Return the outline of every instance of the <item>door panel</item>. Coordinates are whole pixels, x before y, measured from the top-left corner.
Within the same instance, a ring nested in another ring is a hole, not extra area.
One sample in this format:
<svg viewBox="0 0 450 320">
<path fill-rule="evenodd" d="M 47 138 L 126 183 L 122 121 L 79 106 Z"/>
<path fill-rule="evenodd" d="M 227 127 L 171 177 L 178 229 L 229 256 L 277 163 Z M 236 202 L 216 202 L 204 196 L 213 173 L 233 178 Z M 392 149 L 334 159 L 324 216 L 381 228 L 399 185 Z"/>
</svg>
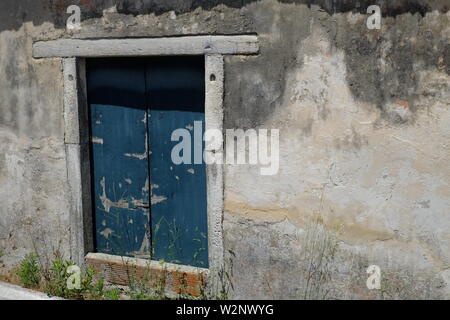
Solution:
<svg viewBox="0 0 450 320">
<path fill-rule="evenodd" d="M 100 60 L 92 62 L 88 65 L 88 81 L 91 123 L 93 166 L 93 177 L 97 251 L 112 254 L 142 257 L 149 257 L 150 250 L 149 217 L 149 195 L 147 125 L 147 111 L 145 107 L 145 72 L 138 64 L 120 61 L 113 61 L 109 62 Z"/>
<path fill-rule="evenodd" d="M 153 252 L 155 260 L 163 259 L 169 262 L 207 267 L 206 206 L 206 190 L 205 185 L 206 177 L 204 165 L 186 164 L 174 165 L 171 160 L 171 150 L 176 142 L 171 142 L 170 136 L 171 132 L 179 128 L 194 127 L 194 121 L 204 121 L 204 114 L 189 112 L 152 110 L 149 125 L 152 139 L 151 146 L 151 199 Z M 155 134 L 164 138 L 155 139 Z M 194 155 L 194 145 L 190 153 Z"/>
<path fill-rule="evenodd" d="M 151 211 L 153 259 L 157 260 L 162 259 L 169 262 L 204 267 L 208 267 L 206 191 L 206 171 L 204 163 L 198 164 L 193 164 L 194 150 L 194 121 L 200 121 L 204 125 L 204 58 L 192 57 L 186 57 L 169 63 L 167 58 L 157 58 L 147 65 L 147 86 L 149 101 L 149 120 L 151 183 Z M 171 142 L 171 136 L 173 131 L 180 128 L 190 130 L 192 138 L 191 143 L 192 164 L 185 164 L 175 165 L 172 161 L 171 156 L 172 148 L 179 142 Z M 203 129 L 199 128 L 199 148 L 203 154 Z"/>
</svg>

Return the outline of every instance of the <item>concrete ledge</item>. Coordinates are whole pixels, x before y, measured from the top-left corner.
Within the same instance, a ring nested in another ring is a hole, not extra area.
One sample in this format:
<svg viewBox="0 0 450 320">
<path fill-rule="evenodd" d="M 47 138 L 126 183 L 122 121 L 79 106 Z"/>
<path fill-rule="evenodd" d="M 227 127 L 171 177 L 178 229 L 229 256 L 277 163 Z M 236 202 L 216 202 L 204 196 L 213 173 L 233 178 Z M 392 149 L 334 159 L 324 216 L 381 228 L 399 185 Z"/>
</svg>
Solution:
<svg viewBox="0 0 450 320">
<path fill-rule="evenodd" d="M 61 298 L 55 297 L 50 297 L 44 293 L 24 288 L 4 282 L 0 282 L 0 300 L 62 300 Z"/>
<path fill-rule="evenodd" d="M 258 38 L 254 35 L 237 35 L 235 36 L 191 36 L 160 38 L 111 39 L 64 39 L 49 41 L 38 41 L 33 44 L 33 58 L 61 57 L 95 57 L 140 56 L 183 55 L 226 54 L 255 54 L 259 52 Z"/>
<path fill-rule="evenodd" d="M 92 267 L 97 273 L 99 277 L 113 284 L 126 285 L 130 285 L 130 280 L 139 279 L 146 281 L 151 285 L 161 285 L 163 282 L 165 289 L 168 294 L 190 294 L 198 297 L 201 293 L 201 289 L 208 274 L 208 269 L 194 267 L 161 262 L 129 257 L 117 256 L 99 253 L 89 253 L 86 257 L 86 265 Z"/>
</svg>

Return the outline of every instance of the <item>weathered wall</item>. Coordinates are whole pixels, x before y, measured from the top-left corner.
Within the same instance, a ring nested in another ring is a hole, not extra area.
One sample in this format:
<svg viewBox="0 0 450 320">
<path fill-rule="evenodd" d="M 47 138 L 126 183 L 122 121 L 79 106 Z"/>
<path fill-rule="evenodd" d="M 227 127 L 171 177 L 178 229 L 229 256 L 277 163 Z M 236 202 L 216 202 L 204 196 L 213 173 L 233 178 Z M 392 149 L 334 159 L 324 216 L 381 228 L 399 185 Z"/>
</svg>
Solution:
<svg viewBox="0 0 450 320">
<path fill-rule="evenodd" d="M 64 146 L 64 131 L 62 113 L 62 81 L 61 62 L 58 58 L 45 61 L 34 61 L 30 55 L 33 39 L 46 28 L 35 28 L 32 22 L 28 22 L 15 28 L 8 28 L 8 19 L 22 20 L 24 12 L 29 12 L 26 7 L 19 7 L 15 13 L 1 7 L 2 15 L 0 27 L 0 162 L 0 245 L 3 254 L 0 260 L 8 266 L 18 262 L 26 252 L 37 251 L 45 258 L 46 252 L 59 251 L 66 255 L 68 251 L 68 213 L 67 188 Z M 8 8 L 15 8 L 11 1 Z"/>
<path fill-rule="evenodd" d="M 3 259 L 10 264 L 35 247 L 42 251 L 59 246 L 64 253 L 68 253 L 68 196 L 63 139 L 61 61 L 57 59 L 33 60 L 31 56 L 32 41 L 74 36 L 80 38 L 257 33 L 260 41 L 260 55 L 247 57 L 227 57 L 225 61 L 225 128 L 280 128 L 280 172 L 274 176 L 260 176 L 258 167 L 225 166 L 225 192 L 224 241 L 233 269 L 234 298 L 355 298 L 427 298 L 450 297 L 450 145 L 450 13 L 445 1 L 377 1 L 385 8 L 381 31 L 367 30 L 365 8 L 374 2 L 364 1 L 93 1 L 82 1 L 82 31 L 72 36 L 64 31 L 65 9 L 72 1 L 2 1 L 0 25 L 0 90 L 0 149 L 0 245 L 7 253 Z M 366 269 L 369 264 L 380 265 L 383 277 L 382 291 L 370 291 L 365 287 Z"/>
</svg>

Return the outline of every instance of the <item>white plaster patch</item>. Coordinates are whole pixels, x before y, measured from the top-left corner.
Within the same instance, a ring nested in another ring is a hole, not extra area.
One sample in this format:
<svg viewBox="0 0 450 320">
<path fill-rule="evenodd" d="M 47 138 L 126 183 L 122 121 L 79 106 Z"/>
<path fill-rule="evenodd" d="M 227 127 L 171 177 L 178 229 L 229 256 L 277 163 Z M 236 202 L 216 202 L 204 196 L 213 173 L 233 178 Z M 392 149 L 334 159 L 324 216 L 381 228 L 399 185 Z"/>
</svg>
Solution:
<svg viewBox="0 0 450 320">
<path fill-rule="evenodd" d="M 107 239 L 108 239 L 110 235 L 115 231 L 111 230 L 113 229 L 107 228 L 105 229 L 101 232 L 100 233 L 101 235 Z"/>
<path fill-rule="evenodd" d="M 102 187 L 102 194 L 98 195 L 101 201 L 105 211 L 109 214 L 111 207 L 114 207 L 127 209 L 128 207 L 128 201 L 125 199 L 121 199 L 115 202 L 111 201 L 108 197 L 107 199 L 106 192 L 105 177 L 103 177 L 100 182 L 100 184 Z"/>
<path fill-rule="evenodd" d="M 143 188 L 142 189 L 142 193 L 147 193 L 149 190 L 149 180 L 150 179 L 146 178 L 145 184 Z"/>
<path fill-rule="evenodd" d="M 104 144 L 104 142 L 103 138 L 96 137 L 92 137 L 92 143 L 100 144 Z"/>
<path fill-rule="evenodd" d="M 131 157 L 136 158 L 140 160 L 147 159 L 149 153 L 148 150 L 148 136 L 149 135 L 145 134 L 145 152 L 140 154 L 138 153 L 125 153 L 124 155 L 127 157 Z"/>
<path fill-rule="evenodd" d="M 168 199 L 164 196 L 152 195 L 151 199 L 151 203 L 152 205 L 155 204 L 160 203 Z"/>
</svg>

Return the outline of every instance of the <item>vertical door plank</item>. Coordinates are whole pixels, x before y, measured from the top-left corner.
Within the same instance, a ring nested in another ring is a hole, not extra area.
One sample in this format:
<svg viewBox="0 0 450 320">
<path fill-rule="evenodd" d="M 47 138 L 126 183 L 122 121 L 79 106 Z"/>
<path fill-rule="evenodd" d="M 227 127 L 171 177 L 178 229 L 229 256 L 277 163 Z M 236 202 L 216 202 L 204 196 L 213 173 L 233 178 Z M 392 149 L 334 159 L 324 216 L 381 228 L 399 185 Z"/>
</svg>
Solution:
<svg viewBox="0 0 450 320">
<path fill-rule="evenodd" d="M 151 212 L 153 259 L 158 260 L 162 259 L 169 262 L 202 267 L 208 267 L 206 191 L 206 172 L 202 157 L 204 145 L 202 141 L 204 126 L 204 57 L 196 57 L 172 58 L 154 58 L 147 66 L 147 88 L 149 103 L 150 167 Z M 191 164 L 174 164 L 171 158 L 172 148 L 179 142 L 171 142 L 171 136 L 173 131 L 180 128 L 188 130 L 191 134 Z M 200 151 L 200 164 L 193 164 L 195 151 Z M 196 120 L 198 130 L 197 149 L 194 142 L 194 129 Z"/>
<path fill-rule="evenodd" d="M 147 111 L 145 107 L 145 70 L 142 63 L 117 59 L 89 60 L 87 78 L 88 96 L 90 107 L 93 165 L 94 206 L 96 230 L 96 248 L 98 252 L 139 257 L 149 257 L 150 242 L 149 213 L 149 186 L 147 130 Z"/>
</svg>

